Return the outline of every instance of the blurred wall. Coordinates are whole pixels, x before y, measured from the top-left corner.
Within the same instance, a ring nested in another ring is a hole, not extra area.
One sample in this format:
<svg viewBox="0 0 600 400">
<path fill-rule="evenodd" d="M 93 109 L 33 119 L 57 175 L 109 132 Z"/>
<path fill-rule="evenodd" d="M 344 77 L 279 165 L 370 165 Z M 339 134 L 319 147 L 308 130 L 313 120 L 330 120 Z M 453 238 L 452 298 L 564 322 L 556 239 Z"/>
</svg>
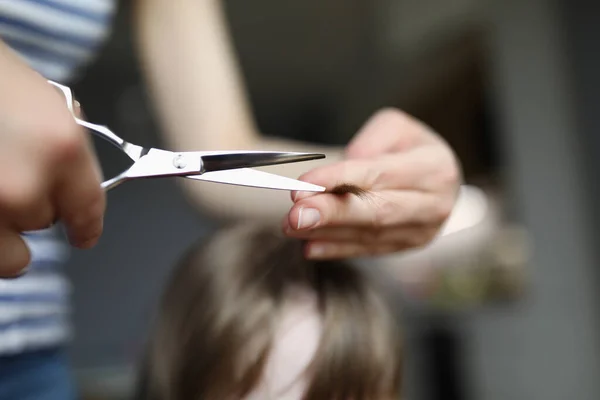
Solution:
<svg viewBox="0 0 600 400">
<path fill-rule="evenodd" d="M 529 399 L 600 399 L 600 372 L 597 234 L 592 212 L 596 202 L 591 188 L 596 186 L 595 180 L 587 171 L 586 157 L 593 155 L 597 161 L 598 148 L 591 148 L 583 139 L 593 134 L 590 128 L 598 124 L 597 98 L 597 54 L 589 49 L 596 47 L 598 29 L 590 3 L 582 8 L 582 2 L 531 0 L 527 1 L 496 1 L 490 13 L 491 29 L 490 66 L 494 73 L 494 87 L 496 110 L 502 125 L 502 141 L 507 162 L 505 172 L 508 179 L 513 213 L 532 231 L 535 253 L 530 273 L 531 287 L 526 300 L 519 306 L 506 309 L 489 309 L 468 322 L 474 400 Z"/>
</svg>

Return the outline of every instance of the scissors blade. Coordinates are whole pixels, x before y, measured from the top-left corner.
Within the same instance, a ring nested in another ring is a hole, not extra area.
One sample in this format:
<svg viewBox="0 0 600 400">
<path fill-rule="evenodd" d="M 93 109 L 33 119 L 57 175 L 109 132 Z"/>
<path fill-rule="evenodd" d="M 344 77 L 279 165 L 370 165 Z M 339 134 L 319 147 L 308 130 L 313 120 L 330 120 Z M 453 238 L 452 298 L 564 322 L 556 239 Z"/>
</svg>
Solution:
<svg viewBox="0 0 600 400">
<path fill-rule="evenodd" d="M 321 159 L 325 158 L 325 154 L 311 153 L 283 152 L 273 152 L 265 151 L 247 152 L 238 151 L 234 152 L 206 153 L 201 156 L 203 164 L 203 172 L 208 173 L 226 170 L 275 165 Z"/>
<path fill-rule="evenodd" d="M 248 168 L 210 172 L 200 175 L 193 175 L 185 176 L 186 178 L 206 181 L 211 182 L 270 189 L 296 191 L 321 192 L 325 191 L 324 187 L 273 174 Z"/>
</svg>

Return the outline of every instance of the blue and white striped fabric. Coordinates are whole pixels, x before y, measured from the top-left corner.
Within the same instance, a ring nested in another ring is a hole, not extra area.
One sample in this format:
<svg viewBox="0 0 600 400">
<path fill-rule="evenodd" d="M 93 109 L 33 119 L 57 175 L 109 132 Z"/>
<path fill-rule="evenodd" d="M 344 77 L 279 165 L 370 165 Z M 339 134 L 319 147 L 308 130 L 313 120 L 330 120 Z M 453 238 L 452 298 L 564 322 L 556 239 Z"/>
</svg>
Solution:
<svg viewBox="0 0 600 400">
<path fill-rule="evenodd" d="M 25 234 L 24 237 L 32 253 L 32 262 L 26 275 L 14 280 L 0 280 L 0 355 L 10 354 L 45 347 L 54 346 L 68 340 L 70 336 L 69 315 L 69 297 L 71 289 L 67 280 L 61 273 L 60 267 L 68 258 L 68 248 L 66 244 L 58 239 L 57 232 L 50 230 Z"/>
<path fill-rule="evenodd" d="M 0 0 L 0 36 L 2 40 L 19 53 L 35 69 L 49 79 L 62 82 L 72 77 L 78 68 L 94 56 L 108 34 L 115 7 L 113 0 Z"/>
<path fill-rule="evenodd" d="M 115 6 L 112 0 L 0 0 L 0 38 L 14 50 L 34 69 L 49 79 L 65 83 L 84 65 L 92 60 L 108 34 Z M 23 234 L 32 252 L 32 262 L 26 275 L 14 280 L 0 280 L 0 356 L 60 345 L 70 337 L 69 314 L 70 285 L 62 273 L 62 267 L 68 256 L 68 247 L 60 238 L 55 229 Z"/>
</svg>

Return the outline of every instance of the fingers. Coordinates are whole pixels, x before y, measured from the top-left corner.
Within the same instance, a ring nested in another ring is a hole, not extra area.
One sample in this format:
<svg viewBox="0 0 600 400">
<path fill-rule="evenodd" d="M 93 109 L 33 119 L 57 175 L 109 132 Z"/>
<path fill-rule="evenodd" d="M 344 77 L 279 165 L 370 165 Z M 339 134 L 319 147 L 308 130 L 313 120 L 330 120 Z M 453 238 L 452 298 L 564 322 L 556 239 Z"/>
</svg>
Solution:
<svg viewBox="0 0 600 400">
<path fill-rule="evenodd" d="M 448 216 L 452 209 L 454 198 L 450 196 L 442 196 L 435 190 L 446 180 L 453 183 L 451 174 L 440 171 L 435 157 L 430 156 L 425 150 L 418 149 L 404 156 L 396 155 L 387 155 L 374 160 L 350 160 L 316 169 L 304 175 L 302 180 L 324 186 L 329 190 L 341 183 L 349 183 L 365 189 L 367 193 L 363 196 L 340 196 L 329 193 L 297 193 L 294 205 L 289 214 L 289 225 L 296 230 L 309 229 L 326 225 L 351 225 L 381 227 L 399 223 L 422 224 L 436 223 Z"/>
<path fill-rule="evenodd" d="M 30 253 L 26 244 L 19 234 L 12 229 L 0 228 L 0 278 L 4 279 L 18 276 L 21 272 L 30 262 Z"/>
<path fill-rule="evenodd" d="M 34 231 L 47 228 L 52 224 L 55 219 L 55 212 L 51 202 L 48 198 L 36 198 L 34 203 L 24 204 L 13 212 L 12 217 L 15 222 L 13 226 L 14 229 L 20 232 Z"/>
<path fill-rule="evenodd" d="M 105 208 L 105 195 L 101 187 L 101 174 L 99 166 L 92 150 L 89 138 L 80 133 L 78 138 L 73 140 L 74 151 L 69 157 L 64 159 L 62 171 L 56 184 L 54 193 L 58 216 L 64 224 L 71 244 L 81 248 L 88 248 L 95 245 L 102 233 Z"/>
<path fill-rule="evenodd" d="M 0 170 L 11 170 L 11 173 L 4 175 L 0 187 L 0 220 L 3 226 L 10 228 L 18 232 L 42 229 L 48 226 L 54 216 L 54 210 L 47 194 L 50 184 L 31 164 L 19 162 L 19 168 L 10 168 L 4 165 L 0 165 Z M 12 155 L 7 155 L 3 161 L 7 161 Z"/>
<path fill-rule="evenodd" d="M 300 231 L 327 226 L 353 226 L 359 228 L 369 227 L 374 228 L 386 228 L 396 225 L 433 225 L 438 224 L 449 216 L 452 206 L 450 201 L 444 203 L 435 195 L 426 193 L 406 191 L 386 191 L 371 195 L 367 195 L 365 199 L 361 199 L 354 196 L 339 196 L 331 194 L 322 194 L 305 199 L 296 203 L 288 215 L 288 222 L 291 229 Z"/>
<path fill-rule="evenodd" d="M 286 235 L 307 241 L 305 249 L 305 257 L 313 259 L 322 259 L 343 258 L 363 256 L 371 256 L 409 249 L 414 249 L 427 245 L 435 238 L 439 231 L 439 226 L 397 226 L 384 229 L 345 227 L 325 227 L 307 231 L 298 231 L 290 229 L 287 220 L 283 222 L 283 230 Z"/>
<path fill-rule="evenodd" d="M 308 230 L 295 230 L 290 228 L 288 218 L 284 218 L 282 222 L 282 231 L 288 236 L 307 241 L 305 248 L 305 257 L 313 259 L 324 259 L 347 258 L 367 256 L 373 256 L 422 247 L 430 243 L 440 233 L 440 225 L 397 225 L 384 228 L 354 227 L 350 226 L 330 227 L 329 226 Z"/>
<path fill-rule="evenodd" d="M 391 244 L 400 248 L 419 247 L 430 241 L 434 238 L 439 231 L 439 226 L 435 225 L 430 226 L 424 225 L 405 226 L 399 225 L 389 227 L 385 229 L 362 227 L 323 227 L 305 231 L 291 230 L 285 219 L 282 228 L 285 234 L 291 237 L 305 240 L 325 242 L 347 243 L 358 242 L 370 245 L 379 244 Z"/>
<path fill-rule="evenodd" d="M 385 189 L 435 191 L 447 183 L 455 184 L 457 171 L 453 166 L 452 154 L 437 146 L 426 146 L 417 148 L 405 153 L 381 155 L 376 159 L 357 159 L 347 160 L 313 169 L 299 178 L 300 180 L 322 186 L 329 190 L 340 184 L 351 184 L 366 190 L 375 191 Z M 294 202 L 312 196 L 318 193 L 304 192 L 295 192 L 291 195 Z"/>
<path fill-rule="evenodd" d="M 366 122 L 349 144 L 346 149 L 346 156 L 349 158 L 369 158 L 375 156 L 379 156 L 385 153 L 403 151 L 414 147 L 419 144 L 430 142 L 435 135 L 421 122 L 415 119 L 409 115 L 397 109 L 391 108 L 387 108 L 378 112 Z"/>
<path fill-rule="evenodd" d="M 66 227 L 70 242 L 75 246 L 82 248 L 89 248 L 96 244 L 103 230 L 103 219 L 105 208 L 105 196 L 100 187 L 102 176 L 101 169 L 93 153 L 91 143 L 88 137 L 84 135 L 83 146 L 79 154 L 71 161 L 80 168 L 70 169 L 59 183 L 56 197 L 59 214 Z M 81 119 L 85 118 L 80 102 L 74 99 L 73 104 L 73 111 L 76 117 Z"/>
</svg>

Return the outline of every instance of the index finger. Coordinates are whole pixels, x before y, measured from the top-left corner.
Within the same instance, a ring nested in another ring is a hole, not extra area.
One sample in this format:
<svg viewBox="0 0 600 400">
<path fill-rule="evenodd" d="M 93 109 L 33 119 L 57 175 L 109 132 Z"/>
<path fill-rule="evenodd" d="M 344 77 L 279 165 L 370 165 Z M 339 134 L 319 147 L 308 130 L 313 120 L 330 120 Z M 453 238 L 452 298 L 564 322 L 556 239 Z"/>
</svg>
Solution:
<svg viewBox="0 0 600 400">
<path fill-rule="evenodd" d="M 428 224 L 437 220 L 445 203 L 438 201 L 436 192 L 424 190 L 435 185 L 439 174 L 435 173 L 439 163 L 436 157 L 423 157 L 419 149 L 404 155 L 385 155 L 373 160 L 364 159 L 348 160 L 335 164 L 318 168 L 304 175 L 301 179 L 326 187 L 328 193 L 309 194 L 299 193 L 296 197 L 294 206 L 288 215 L 290 226 L 294 229 L 306 229 L 325 225 L 339 225 L 386 226 L 391 224 L 414 223 Z M 342 196 L 331 193 L 337 186 L 345 184 L 354 186 L 365 191 L 361 196 Z"/>
<path fill-rule="evenodd" d="M 438 187 L 441 180 L 445 179 L 448 156 L 438 148 L 423 146 L 404 153 L 382 155 L 373 159 L 351 159 L 316 168 L 301 176 L 300 180 L 326 187 L 326 191 L 330 191 L 340 184 L 350 184 L 365 190 L 391 190 L 395 189 L 433 191 Z M 317 195 L 319 193 L 305 192 L 294 192 L 291 199 L 295 202 Z"/>
<path fill-rule="evenodd" d="M 59 165 L 60 170 L 59 177 L 55 185 L 53 193 L 58 216 L 65 225 L 69 239 L 72 245 L 82 248 L 87 248 L 96 244 L 103 230 L 103 220 L 106 201 L 104 192 L 101 187 L 102 174 L 97 160 L 93 152 L 90 140 L 85 131 L 74 123 L 74 130 L 71 134 Z"/>
</svg>

